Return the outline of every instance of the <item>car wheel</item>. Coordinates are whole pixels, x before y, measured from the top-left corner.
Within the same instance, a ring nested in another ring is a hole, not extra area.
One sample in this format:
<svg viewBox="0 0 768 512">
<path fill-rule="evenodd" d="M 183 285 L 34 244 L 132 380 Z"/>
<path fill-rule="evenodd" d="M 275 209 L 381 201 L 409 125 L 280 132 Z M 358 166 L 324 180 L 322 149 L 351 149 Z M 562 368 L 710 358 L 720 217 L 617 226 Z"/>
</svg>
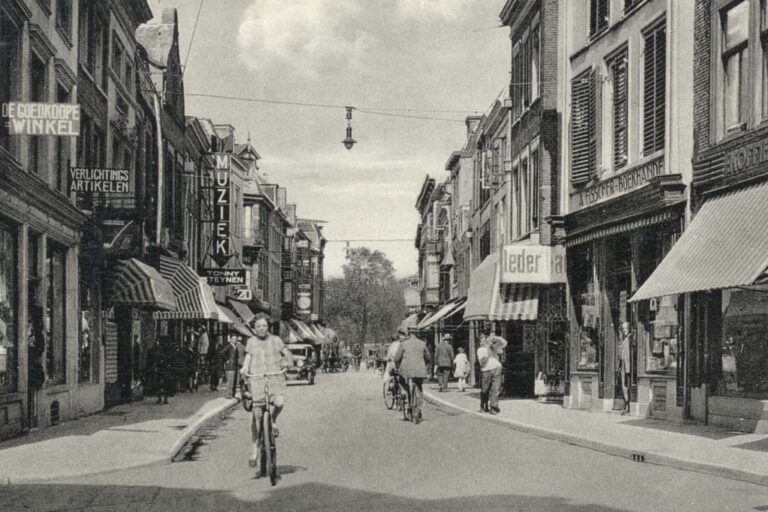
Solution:
<svg viewBox="0 0 768 512">
<path fill-rule="evenodd" d="M 314 385 L 315 381 L 315 376 L 313 372 L 312 374 L 310 374 L 308 382 L 308 385 Z"/>
</svg>

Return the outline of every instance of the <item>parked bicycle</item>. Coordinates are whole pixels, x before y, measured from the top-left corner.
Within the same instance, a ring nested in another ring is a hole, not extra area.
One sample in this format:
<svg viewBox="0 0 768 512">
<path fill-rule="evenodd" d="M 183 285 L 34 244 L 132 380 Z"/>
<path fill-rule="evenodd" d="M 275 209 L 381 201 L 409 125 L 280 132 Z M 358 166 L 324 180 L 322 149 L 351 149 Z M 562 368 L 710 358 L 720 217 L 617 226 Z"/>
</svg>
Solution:
<svg viewBox="0 0 768 512">
<path fill-rule="evenodd" d="M 260 450 L 260 465 L 259 472 L 261 477 L 269 476 L 271 485 L 277 485 L 277 451 L 276 438 L 273 427 L 272 410 L 270 406 L 272 396 L 269 389 L 269 377 L 282 375 L 286 370 L 279 372 L 255 375 L 249 374 L 241 376 L 242 404 L 246 411 L 253 412 L 254 402 L 253 391 L 250 386 L 250 379 L 256 377 L 262 377 L 264 381 L 264 401 L 256 406 L 260 412 L 251 415 L 251 425 L 252 439 L 255 438 Z"/>
</svg>

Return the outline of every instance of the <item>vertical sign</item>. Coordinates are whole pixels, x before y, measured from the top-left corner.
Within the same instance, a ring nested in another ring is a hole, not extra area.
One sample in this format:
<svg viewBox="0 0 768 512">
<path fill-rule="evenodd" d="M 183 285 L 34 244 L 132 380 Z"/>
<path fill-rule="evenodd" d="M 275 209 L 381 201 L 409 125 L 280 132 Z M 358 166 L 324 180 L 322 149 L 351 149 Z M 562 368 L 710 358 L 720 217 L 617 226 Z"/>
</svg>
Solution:
<svg viewBox="0 0 768 512">
<path fill-rule="evenodd" d="M 231 257 L 230 226 L 231 182 L 230 170 L 231 166 L 231 155 L 218 153 L 213 156 L 215 161 L 214 188 L 214 215 L 213 248 L 212 259 L 217 263 L 219 267 L 223 267 Z"/>
</svg>

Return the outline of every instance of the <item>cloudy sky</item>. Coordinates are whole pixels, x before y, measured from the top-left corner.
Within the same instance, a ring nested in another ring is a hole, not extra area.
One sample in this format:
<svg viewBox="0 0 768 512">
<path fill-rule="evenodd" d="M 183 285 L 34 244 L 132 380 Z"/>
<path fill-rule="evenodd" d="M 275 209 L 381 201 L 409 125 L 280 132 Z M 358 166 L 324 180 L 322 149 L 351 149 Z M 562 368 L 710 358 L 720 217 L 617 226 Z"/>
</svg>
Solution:
<svg viewBox="0 0 768 512">
<path fill-rule="evenodd" d="M 185 92 L 329 105 L 354 105 L 353 136 L 359 143 L 349 152 L 339 143 L 345 136 L 344 109 L 241 102 L 187 96 L 186 113 L 234 125 L 240 142 L 248 136 L 263 158 L 260 166 L 270 180 L 288 188 L 289 202 L 297 203 L 299 216 L 328 222 L 323 232 L 329 240 L 382 239 L 414 239 L 418 218 L 413 204 L 426 174 L 444 180 L 444 165 L 450 153 L 461 148 L 465 139 L 464 116 L 485 111 L 506 85 L 509 61 L 508 32 L 498 27 L 503 0 L 204 0 L 185 75 Z M 182 62 L 185 60 L 200 0 L 149 0 L 156 16 L 161 8 L 176 7 L 179 12 Z M 416 252 L 411 242 L 352 242 L 352 246 L 365 245 L 386 252 L 401 277 L 416 273 Z M 344 259 L 344 243 L 330 242 L 326 252 L 326 274 L 339 276 Z M 441 120 L 413 119 L 361 112 L 374 109 L 381 113 L 437 118 Z"/>
</svg>

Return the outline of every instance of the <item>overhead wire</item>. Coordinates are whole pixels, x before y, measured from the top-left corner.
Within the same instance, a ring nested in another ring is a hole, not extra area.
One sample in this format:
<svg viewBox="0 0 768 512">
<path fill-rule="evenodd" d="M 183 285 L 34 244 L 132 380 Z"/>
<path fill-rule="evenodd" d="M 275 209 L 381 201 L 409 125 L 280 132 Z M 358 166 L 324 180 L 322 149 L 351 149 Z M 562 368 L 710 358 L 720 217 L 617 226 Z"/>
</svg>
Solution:
<svg viewBox="0 0 768 512">
<path fill-rule="evenodd" d="M 186 72 L 187 64 L 190 54 L 195 36 L 204 0 L 200 0 L 196 17 L 195 22 L 188 47 L 187 52 L 182 70 L 182 74 Z"/>
</svg>

